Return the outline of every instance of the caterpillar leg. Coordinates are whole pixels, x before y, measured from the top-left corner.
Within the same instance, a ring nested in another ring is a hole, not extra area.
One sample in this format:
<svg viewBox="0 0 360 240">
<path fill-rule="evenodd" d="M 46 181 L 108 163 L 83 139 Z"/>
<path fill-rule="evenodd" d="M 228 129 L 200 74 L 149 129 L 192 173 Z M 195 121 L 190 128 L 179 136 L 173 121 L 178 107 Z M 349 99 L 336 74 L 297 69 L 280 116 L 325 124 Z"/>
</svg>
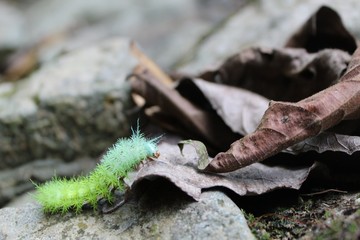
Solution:
<svg viewBox="0 0 360 240">
<path fill-rule="evenodd" d="M 158 158 L 160 156 L 160 152 L 156 151 L 158 152 L 155 152 L 153 157 Z M 151 157 L 148 157 L 152 160 L 156 160 Z"/>
<path fill-rule="evenodd" d="M 141 169 L 143 167 L 149 162 L 156 161 L 156 157 L 157 159 L 160 155 L 157 151 L 153 156 L 149 156 L 140 162 L 136 168 L 137 171 Z"/>
<path fill-rule="evenodd" d="M 114 212 L 116 210 L 122 206 L 126 203 L 131 199 L 133 195 L 130 190 L 131 189 L 127 188 L 124 194 L 123 198 L 118 199 L 113 203 L 115 204 L 110 205 L 107 203 L 104 204 L 101 209 L 101 213 L 106 214 Z"/>
</svg>

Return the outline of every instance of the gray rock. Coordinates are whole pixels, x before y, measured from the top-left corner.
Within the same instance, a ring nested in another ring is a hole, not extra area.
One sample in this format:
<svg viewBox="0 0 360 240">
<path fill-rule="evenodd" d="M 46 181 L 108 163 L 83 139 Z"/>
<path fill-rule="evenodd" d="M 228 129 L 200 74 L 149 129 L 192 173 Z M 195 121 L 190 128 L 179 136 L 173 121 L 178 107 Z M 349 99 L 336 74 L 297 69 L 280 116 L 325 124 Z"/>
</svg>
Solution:
<svg viewBox="0 0 360 240">
<path fill-rule="evenodd" d="M 8 50 L 12 50 L 20 46 L 25 42 L 23 34 L 25 30 L 25 19 L 20 10 L 11 4 L 3 1 L 0 1 L 0 24 L 1 28 L 0 41 L 0 51 Z"/>
<path fill-rule="evenodd" d="M 345 26 L 358 38 L 360 37 L 360 28 L 358 23 L 360 20 L 360 16 L 354 9 L 360 8 L 360 2 L 356 0 L 343 1 L 337 0 L 287 0 L 271 1 L 261 0 L 259 1 L 252 1 L 245 7 L 241 9 L 231 18 L 217 31 L 205 39 L 191 55 L 187 55 L 178 61 L 183 63 L 179 70 L 184 73 L 191 74 L 196 74 L 207 69 L 215 68 L 223 61 L 227 58 L 245 48 L 253 46 L 282 47 L 289 37 L 322 5 L 326 5 L 336 10 L 340 15 L 343 20 Z M 185 59 L 192 59 L 187 61 Z"/>
<path fill-rule="evenodd" d="M 34 190 L 30 191 L 29 191 L 19 196 L 18 196 L 12 200 L 12 201 L 5 205 L 5 207 L 10 207 L 14 208 L 23 207 L 27 205 L 36 204 L 37 204 L 36 199 L 35 201 L 34 195 L 36 191 Z"/>
<path fill-rule="evenodd" d="M 63 56 L 41 68 L 30 77 L 17 83 L 0 83 L 0 170 L 10 167 L 14 167 L 36 159 L 55 158 L 66 160 L 71 160 L 76 157 L 87 156 L 97 157 L 118 138 L 128 135 L 130 127 L 127 111 L 133 107 L 129 92 L 129 87 L 125 80 L 126 76 L 131 73 L 138 61 L 131 55 L 129 47 L 130 41 L 125 39 L 113 39 L 91 47 L 80 49 L 69 54 Z"/>
<path fill-rule="evenodd" d="M 63 51 L 70 51 L 81 46 L 114 36 L 125 36 L 133 39 L 143 47 L 148 55 L 154 59 L 161 66 L 167 68 L 172 66 L 177 58 L 187 51 L 204 35 L 211 31 L 213 27 L 242 5 L 243 1 L 234 0 L 208 1 L 177 0 L 173 1 L 159 0 L 140 0 L 136 1 L 126 0 L 121 1 L 113 0 L 74 0 L 66 4 L 59 0 L 40 0 L 23 10 L 28 23 L 26 34 L 30 42 L 35 43 L 49 36 L 59 33 L 63 33 L 62 37 L 42 48 L 39 53 L 41 61 L 47 61 Z"/>
<path fill-rule="evenodd" d="M 133 201 L 126 204 L 114 213 L 103 215 L 92 212 L 85 212 L 77 215 L 70 213 L 63 215 L 48 216 L 43 214 L 39 206 L 30 205 L 20 208 L 5 208 L 0 210 L 0 239 L 116 239 L 255 239 L 249 229 L 242 213 L 232 201 L 221 192 L 207 192 L 203 193 L 199 202 L 190 201 L 182 192 L 171 193 L 163 196 L 148 192 L 141 197 L 138 203 Z"/>
</svg>

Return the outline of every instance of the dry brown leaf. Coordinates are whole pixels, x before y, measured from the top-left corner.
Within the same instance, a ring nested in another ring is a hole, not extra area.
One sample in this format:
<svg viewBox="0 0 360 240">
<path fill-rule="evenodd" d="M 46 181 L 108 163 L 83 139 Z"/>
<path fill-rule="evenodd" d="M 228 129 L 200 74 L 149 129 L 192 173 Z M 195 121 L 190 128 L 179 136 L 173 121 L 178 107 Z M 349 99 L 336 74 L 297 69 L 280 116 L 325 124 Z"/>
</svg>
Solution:
<svg viewBox="0 0 360 240">
<path fill-rule="evenodd" d="M 227 152 L 217 154 L 209 165 L 205 170 L 216 172 L 224 172 L 233 171 L 240 168 L 262 160 L 279 152 L 293 145 L 310 137 L 315 136 L 329 128 L 334 126 L 344 119 L 353 119 L 359 117 L 360 109 L 359 105 L 360 99 L 360 47 L 354 54 L 347 71 L 337 84 L 297 103 L 273 102 L 263 116 L 261 123 L 256 131 L 233 143 Z"/>
<path fill-rule="evenodd" d="M 299 153 L 311 151 L 315 151 L 321 153 L 328 151 L 339 152 L 343 152 L 350 155 L 356 152 L 360 151 L 360 136 L 353 136 L 338 134 L 331 132 L 324 132 L 315 137 L 309 138 L 299 143 L 294 145 L 287 149 L 287 152 L 298 154 Z"/>
<path fill-rule="evenodd" d="M 202 191 L 214 187 L 223 187 L 231 190 L 240 196 L 249 195 L 256 195 L 283 188 L 292 189 L 299 189 L 308 176 L 312 166 L 306 166 L 290 168 L 285 168 L 278 166 L 274 167 L 270 167 L 260 163 L 255 164 L 234 172 L 225 174 L 214 174 L 201 172 L 196 168 L 198 157 L 195 149 L 189 146 L 185 146 L 184 151 L 184 157 L 181 153 L 177 145 L 167 143 L 166 140 L 159 145 L 160 158 L 155 161 L 149 162 L 138 172 L 127 179 L 127 183 L 131 186 L 132 190 L 136 190 L 137 185 L 145 179 L 165 178 L 171 182 L 187 194 L 196 200 L 199 198 Z"/>
<path fill-rule="evenodd" d="M 201 102 L 208 100 L 211 106 L 230 128 L 235 132 L 246 135 L 254 131 L 259 124 L 262 117 L 268 106 L 269 100 L 261 96 L 243 89 L 225 85 L 208 82 L 201 79 L 191 79 L 187 78 L 180 82 L 178 90 L 180 93 L 189 89 L 197 87 L 205 99 L 201 100 Z M 350 155 L 355 152 L 360 150 L 360 137 L 341 134 L 333 132 L 324 132 L 317 136 L 307 139 L 284 150 L 285 153 L 297 154 L 312 151 L 320 153 L 327 151 L 336 151 L 346 153 Z M 348 125 L 349 121 L 345 124 Z"/>
<path fill-rule="evenodd" d="M 326 48 L 335 49 L 340 49 L 352 54 L 355 50 L 357 46 L 355 38 L 349 33 L 343 24 L 341 19 L 339 15 L 332 9 L 328 7 L 323 6 L 309 18 L 309 19 L 288 41 L 284 47 L 299 48 L 303 48 L 310 52 L 316 52 Z"/>
<path fill-rule="evenodd" d="M 184 96 L 192 102 L 202 106 L 204 108 L 209 107 L 215 110 L 216 112 L 230 128 L 234 132 L 244 135 L 248 134 L 254 131 L 259 124 L 262 117 L 269 104 L 269 100 L 255 93 L 239 88 L 222 84 L 213 83 L 199 79 L 192 79 L 188 78 L 180 81 L 179 85 L 177 86 L 177 90 Z"/>
<path fill-rule="evenodd" d="M 232 132 L 219 116 L 212 110 L 211 111 L 202 109 L 192 103 L 180 95 L 177 91 L 172 88 L 168 87 L 163 84 L 154 76 L 150 72 L 145 70 L 134 77 L 131 82 L 132 90 L 146 99 L 147 106 L 158 106 L 162 113 L 170 118 L 173 126 L 177 126 L 177 131 L 192 138 L 206 141 L 206 142 L 210 148 L 219 149 L 226 149 L 232 141 L 234 141 L 239 135 Z"/>
<path fill-rule="evenodd" d="M 349 54 L 341 50 L 329 49 L 312 54 L 307 53 L 304 49 L 293 49 L 289 48 L 279 49 L 261 48 L 255 47 L 243 51 L 229 58 L 222 64 L 218 70 L 204 73 L 198 77 L 205 80 L 243 88 L 261 95 L 271 100 L 284 101 L 298 101 L 324 89 L 325 88 L 336 83 L 345 70 L 351 57 Z"/>
</svg>

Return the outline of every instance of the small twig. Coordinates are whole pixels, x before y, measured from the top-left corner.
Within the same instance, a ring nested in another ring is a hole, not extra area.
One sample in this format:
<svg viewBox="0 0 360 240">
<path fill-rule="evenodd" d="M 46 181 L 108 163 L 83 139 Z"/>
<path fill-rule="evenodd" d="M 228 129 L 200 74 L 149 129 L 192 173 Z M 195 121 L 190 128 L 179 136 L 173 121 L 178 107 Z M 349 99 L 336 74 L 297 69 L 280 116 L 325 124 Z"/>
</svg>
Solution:
<svg viewBox="0 0 360 240">
<path fill-rule="evenodd" d="M 322 191 L 310 193 L 304 194 L 299 194 L 302 196 L 314 196 L 323 194 L 331 192 L 344 193 L 348 193 L 347 191 L 335 189 L 327 189 Z"/>
</svg>

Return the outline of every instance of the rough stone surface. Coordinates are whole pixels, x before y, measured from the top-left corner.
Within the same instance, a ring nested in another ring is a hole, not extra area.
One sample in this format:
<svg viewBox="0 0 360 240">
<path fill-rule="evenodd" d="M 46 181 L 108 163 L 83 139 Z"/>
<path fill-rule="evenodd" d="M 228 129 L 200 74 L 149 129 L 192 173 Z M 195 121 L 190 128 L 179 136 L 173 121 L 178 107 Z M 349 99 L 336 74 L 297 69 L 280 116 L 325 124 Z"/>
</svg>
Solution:
<svg viewBox="0 0 360 240">
<path fill-rule="evenodd" d="M 183 64 L 178 70 L 188 74 L 196 74 L 208 68 L 217 67 L 220 62 L 243 49 L 253 46 L 282 47 L 290 36 L 322 5 L 327 5 L 337 11 L 343 20 L 344 24 L 350 32 L 358 38 L 360 37 L 360 28 L 358 23 L 360 20 L 360 16 L 354 9 L 360 9 L 360 2 L 356 0 L 343 1 L 337 0 L 285 0 L 273 1 L 262 0 L 258 1 L 252 1 L 245 7 L 241 9 L 220 28 L 213 34 L 206 38 L 192 54 L 185 57 L 185 59 L 193 59 Z"/>
<path fill-rule="evenodd" d="M 16 83 L 4 83 L 0 85 L 0 169 L 17 166 L 36 159 L 53 158 L 58 158 L 71 161 L 74 157 L 89 156 L 97 157 L 118 138 L 127 135 L 130 128 L 126 111 L 132 108 L 132 103 L 130 99 L 129 88 L 125 81 L 126 76 L 131 73 L 138 61 L 130 54 L 129 43 L 127 39 L 113 39 L 92 47 L 84 48 L 61 57 L 55 61 L 43 67 L 29 78 Z"/>
<path fill-rule="evenodd" d="M 167 195 L 158 195 L 154 192 L 148 192 L 141 197 L 139 202 L 132 201 L 126 204 L 115 212 L 107 215 L 103 215 L 92 212 L 85 212 L 78 215 L 71 214 L 50 216 L 43 214 L 39 206 L 29 205 L 19 208 L 5 208 L 0 210 L 0 239 L 107 239 L 255 239 L 249 229 L 242 213 L 232 201 L 221 192 L 207 192 L 203 193 L 199 202 L 190 201 L 183 193 L 166 191 Z"/>
<path fill-rule="evenodd" d="M 203 36 L 210 32 L 212 28 L 233 13 L 243 4 L 244 0 L 235 0 L 207 1 L 177 0 L 170 1 L 164 0 L 140 0 L 136 1 L 128 0 L 73 0 L 65 5 L 62 0 L 38 0 L 28 4 L 18 3 L 21 12 L 26 22 L 22 34 L 27 36 L 26 40 L 28 44 L 38 43 L 55 35 L 55 40 L 42 45 L 39 53 L 40 61 L 47 61 L 63 51 L 70 51 L 81 46 L 114 36 L 125 36 L 133 39 L 143 47 L 146 53 L 164 68 L 168 68 L 185 52 L 190 51 L 191 47 Z"/>
</svg>

